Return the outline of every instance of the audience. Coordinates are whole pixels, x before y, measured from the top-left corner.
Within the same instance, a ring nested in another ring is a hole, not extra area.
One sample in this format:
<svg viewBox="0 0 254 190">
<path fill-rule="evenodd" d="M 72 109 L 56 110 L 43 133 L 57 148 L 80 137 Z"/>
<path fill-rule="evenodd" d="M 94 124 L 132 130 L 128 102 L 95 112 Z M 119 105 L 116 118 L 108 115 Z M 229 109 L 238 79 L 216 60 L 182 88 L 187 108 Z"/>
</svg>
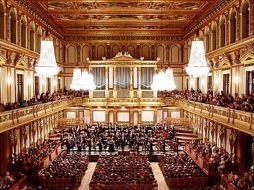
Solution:
<svg viewBox="0 0 254 190">
<path fill-rule="evenodd" d="M 107 188 L 108 186 L 112 186 L 116 187 L 118 185 L 127 189 L 130 189 L 137 184 L 142 185 L 151 185 L 151 190 L 153 185 L 157 186 L 149 161 L 147 157 L 143 155 L 129 155 L 127 156 L 120 155 L 116 156 L 100 156 L 99 160 L 98 160 L 96 168 L 89 186 L 97 185 L 104 189 L 103 187 Z"/>
<path fill-rule="evenodd" d="M 40 144 L 38 143 L 34 145 L 32 145 L 27 149 L 25 150 L 20 154 L 16 157 L 12 157 L 10 163 L 11 161 L 11 168 L 22 170 L 36 170 L 40 169 L 40 165 L 44 158 L 45 158 L 51 154 L 61 143 L 58 141 L 49 141 L 45 140 L 44 142 Z"/>
<path fill-rule="evenodd" d="M 29 100 L 24 100 L 20 102 L 17 102 L 11 103 L 12 102 L 6 103 L 4 106 L 1 102 L 0 105 L 0 112 L 7 111 L 15 109 L 22 108 L 39 104 L 44 103 L 60 100 L 65 99 L 71 97 L 81 97 L 88 96 L 88 92 L 84 91 L 78 91 L 68 90 L 64 89 L 64 90 L 55 91 L 54 93 L 50 94 L 49 90 L 45 93 L 41 93 L 41 95 L 38 94 Z"/>
<path fill-rule="evenodd" d="M 230 93 L 229 95 L 225 95 L 222 90 L 220 93 L 215 93 L 210 89 L 208 89 L 207 94 L 201 92 L 203 91 L 199 90 L 194 91 L 196 90 L 190 89 L 192 90 L 186 90 L 180 91 L 176 90 L 168 92 L 166 91 L 160 91 L 158 94 L 159 97 L 168 97 L 181 98 L 193 101 L 219 106 L 228 107 L 228 108 L 240 110 L 250 112 L 254 112 L 254 91 L 249 95 L 244 95 L 243 93 L 240 97 L 237 93 L 234 98 Z"/>
<path fill-rule="evenodd" d="M 75 183 L 80 183 L 82 178 L 84 175 L 88 165 L 89 161 L 89 160 L 88 156 L 76 152 L 74 153 L 70 153 L 64 152 L 45 169 L 41 171 L 39 175 L 41 178 L 48 179 L 52 179 L 56 178 L 57 179 L 62 178 L 64 179 L 69 178 Z M 41 184 L 44 185 L 46 184 Z"/>
<path fill-rule="evenodd" d="M 166 180 L 172 178 L 189 178 L 194 177 L 205 176 L 205 175 L 202 171 L 189 156 L 185 153 L 180 153 L 182 154 L 166 156 L 161 156 L 159 159 L 159 164 L 163 174 Z"/>
<path fill-rule="evenodd" d="M 253 190 L 254 188 L 254 167 L 252 166 L 248 172 L 246 172 L 242 175 L 233 174 L 229 174 L 229 180 L 231 184 L 239 190 Z"/>
<path fill-rule="evenodd" d="M 24 175 L 20 173 L 16 175 L 15 176 L 10 174 L 10 172 L 6 172 L 5 176 L 1 176 L 3 177 L 0 176 L 0 188 L 2 190 L 7 190 L 11 188 L 14 184 L 15 183 L 23 176 L 24 176 Z"/>
<path fill-rule="evenodd" d="M 194 141 L 189 143 L 190 148 L 191 147 L 205 159 L 209 164 L 213 166 L 213 171 L 219 172 L 221 173 L 226 171 L 224 170 L 230 170 L 230 168 L 229 168 L 232 162 L 231 158 L 228 152 L 225 151 L 225 149 L 219 148 L 214 144 L 209 142 L 210 141 L 204 142 L 197 140 L 196 140 Z M 226 167 L 227 165 L 227 169 Z"/>
</svg>

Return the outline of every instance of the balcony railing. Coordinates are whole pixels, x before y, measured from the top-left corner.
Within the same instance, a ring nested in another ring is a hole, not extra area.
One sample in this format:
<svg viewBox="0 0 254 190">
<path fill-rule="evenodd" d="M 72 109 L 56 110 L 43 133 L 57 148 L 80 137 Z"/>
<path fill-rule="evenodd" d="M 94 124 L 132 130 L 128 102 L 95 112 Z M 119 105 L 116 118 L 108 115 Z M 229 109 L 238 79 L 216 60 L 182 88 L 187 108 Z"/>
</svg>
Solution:
<svg viewBox="0 0 254 190">
<path fill-rule="evenodd" d="M 202 115 L 212 118 L 220 122 L 226 123 L 231 126 L 238 129 L 239 130 L 252 134 L 254 134 L 254 114 L 250 112 L 247 112 L 218 106 L 191 101 L 183 99 L 178 99 L 177 101 L 177 105 L 181 107 L 185 110 L 190 111 L 197 113 L 202 113 Z"/>
<path fill-rule="evenodd" d="M 46 114 L 51 113 L 55 111 L 59 111 L 62 110 L 68 106 L 69 100 L 60 100 L 58 101 L 57 101 L 41 104 L 36 105 L 18 109 L 7 111 L 0 113 L 0 132 L 2 132 L 9 129 L 12 126 L 25 122 L 34 118 L 42 116 Z M 7 129 L 6 127 L 7 125 Z"/>
</svg>

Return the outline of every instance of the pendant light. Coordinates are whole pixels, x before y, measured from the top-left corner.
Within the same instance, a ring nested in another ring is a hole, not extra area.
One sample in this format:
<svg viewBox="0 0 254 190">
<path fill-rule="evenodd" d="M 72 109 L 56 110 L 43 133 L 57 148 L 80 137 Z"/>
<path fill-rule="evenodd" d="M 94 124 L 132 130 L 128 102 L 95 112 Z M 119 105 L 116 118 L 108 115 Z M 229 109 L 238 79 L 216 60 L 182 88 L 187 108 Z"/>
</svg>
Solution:
<svg viewBox="0 0 254 190">
<path fill-rule="evenodd" d="M 196 24 L 197 29 L 196 38 L 192 41 L 191 48 L 190 57 L 189 62 L 187 67 L 185 68 L 188 75 L 195 77 L 207 76 L 209 72 L 210 68 L 206 61 L 204 45 L 204 41 L 199 39 L 198 20 L 198 7 L 197 9 L 197 26 Z"/>
<path fill-rule="evenodd" d="M 45 39 L 41 41 L 41 47 L 39 61 L 37 65 L 35 66 L 35 70 L 38 75 L 46 77 L 51 77 L 58 74 L 60 70 L 60 67 L 57 65 L 55 56 L 54 47 L 53 41 L 49 39 L 49 19 L 48 4 L 48 0 L 47 2 L 47 28 L 46 32 Z"/>
<path fill-rule="evenodd" d="M 77 62 L 77 66 L 78 67 L 74 68 L 72 82 L 70 86 L 72 90 L 81 90 L 82 88 L 82 82 L 81 84 L 82 80 L 81 82 L 82 76 L 81 70 L 78 66 L 78 59 Z"/>
<path fill-rule="evenodd" d="M 92 91 L 96 89 L 96 86 L 94 82 L 94 78 L 93 75 L 90 70 L 90 63 L 89 61 L 89 66 L 88 71 L 84 70 L 81 77 L 81 89 L 84 90 Z M 91 15 L 90 17 L 90 37 L 91 35 Z"/>
<path fill-rule="evenodd" d="M 164 72 L 162 68 L 162 61 L 161 64 L 161 69 L 158 74 L 156 72 L 153 78 L 153 82 L 151 86 L 152 90 L 155 91 L 171 91 L 176 89 L 176 87 L 173 74 L 173 70 L 169 68 Z M 162 7 L 161 9 L 161 34 L 160 38 L 161 42 L 161 46 L 163 47 L 162 38 L 162 18 L 163 20 Z"/>
</svg>

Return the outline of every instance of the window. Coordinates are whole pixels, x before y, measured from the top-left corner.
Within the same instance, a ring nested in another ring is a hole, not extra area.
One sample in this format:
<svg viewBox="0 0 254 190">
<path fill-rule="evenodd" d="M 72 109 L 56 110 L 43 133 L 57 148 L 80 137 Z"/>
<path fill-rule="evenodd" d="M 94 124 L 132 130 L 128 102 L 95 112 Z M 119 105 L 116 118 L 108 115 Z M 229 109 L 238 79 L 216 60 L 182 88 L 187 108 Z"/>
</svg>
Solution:
<svg viewBox="0 0 254 190">
<path fill-rule="evenodd" d="M 230 16 L 230 43 L 234 43 L 236 40 L 236 34 L 237 28 L 236 30 L 237 24 L 236 26 L 237 20 L 236 13 L 237 12 L 233 11 Z"/>
<path fill-rule="evenodd" d="M 3 2 L 2 4 L 0 0 L 0 38 L 3 39 L 4 39 L 4 32 L 5 28 L 4 25 L 5 21 L 4 16 L 5 10 L 4 12 L 4 7 Z"/>
<path fill-rule="evenodd" d="M 216 29 L 214 26 L 214 29 L 212 31 L 212 50 L 215 50 L 217 45 L 217 40 Z"/>
<path fill-rule="evenodd" d="M 250 17 L 249 4 L 247 3 L 245 3 L 242 8 L 242 38 L 245 38 L 249 36 L 250 26 Z"/>
<path fill-rule="evenodd" d="M 230 89 L 229 90 L 230 87 L 229 74 L 223 74 L 223 92 L 225 95 L 229 95 Z"/>
<path fill-rule="evenodd" d="M 250 95 L 254 90 L 254 71 L 247 71 L 246 74 L 246 95 Z"/>
<path fill-rule="evenodd" d="M 17 74 L 17 101 L 19 102 L 23 101 L 24 97 L 24 92 L 23 88 L 24 86 L 23 82 L 24 82 L 23 74 Z"/>
<path fill-rule="evenodd" d="M 212 76 L 208 76 L 207 85 L 208 90 L 209 89 L 213 89 L 213 85 L 212 87 L 213 84 L 212 81 Z"/>
<path fill-rule="evenodd" d="M 27 39 L 26 29 L 27 30 L 26 20 L 23 18 L 21 21 L 21 46 L 25 48 L 27 47 L 26 45 L 27 41 L 26 43 Z"/>
<path fill-rule="evenodd" d="M 17 42 L 17 24 L 16 15 L 13 9 L 11 13 L 10 14 L 9 25 L 10 29 L 9 27 L 10 33 L 9 31 L 10 37 L 11 42 L 16 44 Z"/>
<path fill-rule="evenodd" d="M 209 34 L 208 33 L 205 37 L 206 42 L 205 40 L 206 44 L 206 52 L 209 52 L 210 48 L 209 38 Z"/>
<path fill-rule="evenodd" d="M 224 47 L 225 45 L 225 34 L 226 36 L 225 31 L 225 19 L 223 19 L 222 21 L 221 19 L 220 28 L 220 47 Z"/>
<path fill-rule="evenodd" d="M 36 95 L 40 94 L 40 89 L 39 86 L 40 88 L 40 83 L 39 76 L 35 76 L 34 80 L 35 94 Z"/>
<path fill-rule="evenodd" d="M 30 50 L 34 51 L 35 49 L 34 45 L 35 43 L 35 30 L 34 25 L 31 25 L 30 27 L 30 31 L 29 35 L 30 43 L 29 48 L 30 46 Z"/>
</svg>

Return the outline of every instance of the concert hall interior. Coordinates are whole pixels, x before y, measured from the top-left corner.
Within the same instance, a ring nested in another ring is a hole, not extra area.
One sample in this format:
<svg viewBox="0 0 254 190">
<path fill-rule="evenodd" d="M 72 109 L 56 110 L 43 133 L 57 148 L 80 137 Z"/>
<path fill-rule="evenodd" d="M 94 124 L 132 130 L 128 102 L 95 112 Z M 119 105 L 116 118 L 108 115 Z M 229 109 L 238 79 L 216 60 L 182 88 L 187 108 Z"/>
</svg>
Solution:
<svg viewBox="0 0 254 190">
<path fill-rule="evenodd" d="M 0 190 L 237 190 L 254 190 L 254 0 L 61 0 L 0 0 Z"/>
</svg>

